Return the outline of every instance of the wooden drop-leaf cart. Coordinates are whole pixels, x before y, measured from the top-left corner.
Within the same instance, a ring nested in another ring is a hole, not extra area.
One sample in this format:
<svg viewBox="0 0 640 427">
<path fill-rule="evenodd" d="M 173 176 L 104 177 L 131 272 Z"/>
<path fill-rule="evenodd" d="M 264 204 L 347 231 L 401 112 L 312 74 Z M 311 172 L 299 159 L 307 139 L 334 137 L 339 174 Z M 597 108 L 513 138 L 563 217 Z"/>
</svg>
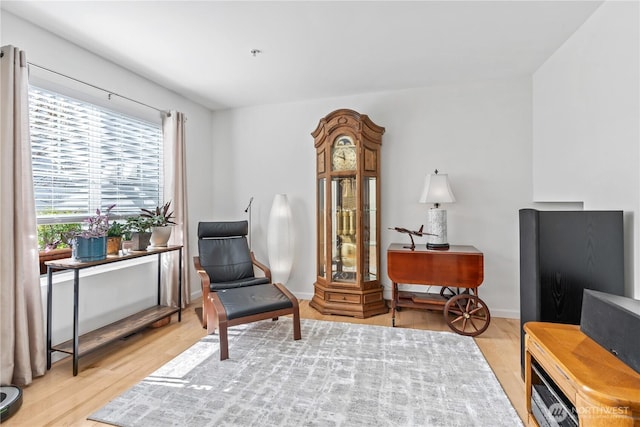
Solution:
<svg viewBox="0 0 640 427">
<path fill-rule="evenodd" d="M 403 308 L 425 309 L 442 311 L 449 327 L 458 334 L 469 336 L 478 336 L 488 328 L 490 321 L 490 313 L 488 307 L 478 296 L 478 288 L 484 280 L 483 253 L 474 247 L 465 245 L 452 245 L 446 250 L 431 250 L 422 245 L 409 246 L 393 242 L 387 252 L 387 273 L 392 282 L 392 326 L 396 326 L 396 312 Z M 399 290 L 399 285 L 427 285 L 440 287 L 438 293 Z"/>
</svg>

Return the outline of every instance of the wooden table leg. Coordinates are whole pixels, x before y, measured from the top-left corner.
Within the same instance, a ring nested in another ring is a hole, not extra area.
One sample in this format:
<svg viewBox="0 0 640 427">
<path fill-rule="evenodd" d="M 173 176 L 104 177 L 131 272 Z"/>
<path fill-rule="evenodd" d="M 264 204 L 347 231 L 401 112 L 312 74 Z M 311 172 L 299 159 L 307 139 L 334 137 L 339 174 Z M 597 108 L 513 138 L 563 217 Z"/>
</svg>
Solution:
<svg viewBox="0 0 640 427">
<path fill-rule="evenodd" d="M 398 285 L 396 282 L 392 282 L 392 292 L 391 311 L 392 323 L 392 327 L 395 327 L 395 320 L 396 310 L 398 299 Z"/>
<path fill-rule="evenodd" d="M 53 290 L 52 283 L 52 278 L 53 270 L 51 266 L 47 266 L 47 332 L 46 330 L 47 336 L 46 335 L 47 345 L 47 370 L 51 369 L 52 341 L 52 294 Z"/>
<path fill-rule="evenodd" d="M 77 376 L 78 371 L 79 349 L 79 270 L 75 268 L 74 273 L 74 297 L 73 340 L 73 376 Z"/>
</svg>

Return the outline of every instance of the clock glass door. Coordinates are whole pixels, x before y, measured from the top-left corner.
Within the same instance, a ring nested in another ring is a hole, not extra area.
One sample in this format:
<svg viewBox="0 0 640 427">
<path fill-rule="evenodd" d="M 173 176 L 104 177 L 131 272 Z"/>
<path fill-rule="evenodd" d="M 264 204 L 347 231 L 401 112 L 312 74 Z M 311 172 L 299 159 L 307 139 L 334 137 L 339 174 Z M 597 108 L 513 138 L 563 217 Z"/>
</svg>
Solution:
<svg viewBox="0 0 640 427">
<path fill-rule="evenodd" d="M 373 281 L 377 279 L 378 265 L 377 252 L 378 254 L 377 241 L 377 213 L 376 209 L 377 203 L 376 196 L 377 192 L 376 185 L 376 177 L 364 177 L 363 184 L 362 204 L 364 213 L 363 218 L 363 277 L 363 281 Z"/>
<path fill-rule="evenodd" d="M 332 178 L 331 183 L 333 228 L 332 233 L 332 272 L 331 279 L 333 282 L 350 283 L 356 283 L 357 262 L 356 239 L 357 222 L 356 197 L 356 181 L 355 176 L 341 176 Z"/>
<path fill-rule="evenodd" d="M 317 223 L 318 231 L 317 229 L 318 247 L 317 254 L 318 276 L 321 277 L 326 278 L 326 265 L 325 261 L 326 257 L 326 247 L 325 242 L 327 221 L 326 217 L 325 188 L 326 179 L 321 177 L 318 181 L 317 195 L 318 195 L 317 205 L 318 209 L 317 215 Z"/>
</svg>

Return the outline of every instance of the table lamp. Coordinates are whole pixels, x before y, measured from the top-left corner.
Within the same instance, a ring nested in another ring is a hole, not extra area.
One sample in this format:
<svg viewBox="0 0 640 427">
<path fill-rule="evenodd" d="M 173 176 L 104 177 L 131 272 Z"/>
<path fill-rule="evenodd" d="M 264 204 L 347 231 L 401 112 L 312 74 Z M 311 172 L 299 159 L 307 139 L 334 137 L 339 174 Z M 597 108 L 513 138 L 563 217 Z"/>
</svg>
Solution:
<svg viewBox="0 0 640 427">
<path fill-rule="evenodd" d="M 429 209 L 427 215 L 426 229 L 427 237 L 427 249 L 445 250 L 450 248 L 447 239 L 447 225 L 446 210 L 440 208 L 440 203 L 454 203 L 455 199 L 450 186 L 447 174 L 438 174 L 437 168 L 433 174 L 428 174 L 425 179 L 425 184 L 419 202 L 422 203 L 434 203 L 434 207 Z"/>
</svg>

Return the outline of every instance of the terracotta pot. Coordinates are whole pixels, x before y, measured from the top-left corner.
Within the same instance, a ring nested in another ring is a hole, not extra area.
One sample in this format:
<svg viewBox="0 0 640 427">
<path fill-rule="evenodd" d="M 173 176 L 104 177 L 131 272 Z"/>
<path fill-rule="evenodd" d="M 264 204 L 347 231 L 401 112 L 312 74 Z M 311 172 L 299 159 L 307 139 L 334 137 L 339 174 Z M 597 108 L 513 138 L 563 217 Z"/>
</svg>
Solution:
<svg viewBox="0 0 640 427">
<path fill-rule="evenodd" d="M 121 247 L 122 236 L 111 236 L 107 238 L 107 255 L 118 255 Z"/>
</svg>

